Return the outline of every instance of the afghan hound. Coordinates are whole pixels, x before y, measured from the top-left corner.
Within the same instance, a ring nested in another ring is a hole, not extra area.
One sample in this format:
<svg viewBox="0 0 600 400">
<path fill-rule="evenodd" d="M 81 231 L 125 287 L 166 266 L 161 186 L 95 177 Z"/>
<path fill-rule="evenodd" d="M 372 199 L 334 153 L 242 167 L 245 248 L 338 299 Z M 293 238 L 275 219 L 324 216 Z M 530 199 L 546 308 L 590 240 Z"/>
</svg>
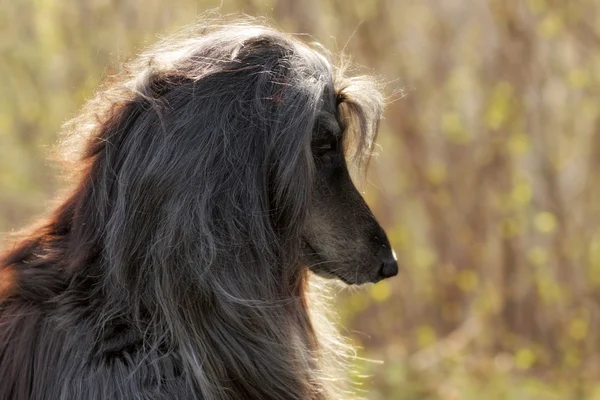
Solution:
<svg viewBox="0 0 600 400">
<path fill-rule="evenodd" d="M 306 290 L 310 272 L 352 284 L 375 282 L 397 274 L 398 267 L 386 234 L 351 181 L 348 164 L 368 158 L 377 131 L 384 99 L 371 78 L 348 78 L 323 49 L 253 21 L 209 24 L 160 41 L 106 82 L 75 119 L 65 125 L 66 141 L 80 143 L 74 169 L 77 185 L 45 220 L 30 230 L 0 257 L 0 400 L 202 399 L 209 400 L 326 399 L 340 396 L 331 394 L 326 365 L 331 354 L 319 333 Z"/>
</svg>

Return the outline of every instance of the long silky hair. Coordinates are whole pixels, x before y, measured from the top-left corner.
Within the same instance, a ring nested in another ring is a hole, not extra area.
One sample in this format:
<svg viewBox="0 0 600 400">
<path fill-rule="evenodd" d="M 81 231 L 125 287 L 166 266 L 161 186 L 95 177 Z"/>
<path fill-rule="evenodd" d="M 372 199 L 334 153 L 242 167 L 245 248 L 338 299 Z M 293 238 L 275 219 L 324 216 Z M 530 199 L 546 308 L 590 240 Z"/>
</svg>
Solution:
<svg viewBox="0 0 600 400">
<path fill-rule="evenodd" d="M 199 390 L 203 399 L 277 398 L 286 399 L 320 399 L 333 397 L 325 360 L 334 357 L 326 342 L 336 341 L 330 333 L 314 326 L 317 311 L 308 311 L 308 267 L 302 264 L 298 240 L 309 216 L 315 169 L 311 146 L 315 122 L 328 93 L 334 93 L 348 134 L 356 139 L 347 144 L 358 154 L 369 154 L 382 109 L 382 98 L 370 79 L 344 78 L 325 52 L 251 20 L 198 27 L 160 42 L 127 65 L 124 72 L 108 80 L 78 116 L 66 125 L 64 142 L 75 157 L 74 169 L 79 183 L 55 213 L 0 259 L 1 267 L 21 265 L 47 271 L 44 278 L 30 284 L 30 296 L 50 298 L 66 307 L 77 302 L 80 318 L 87 318 L 86 333 L 93 334 L 96 346 L 75 350 L 84 358 L 102 350 L 103 337 L 126 327 L 142 334 L 145 358 L 158 360 L 176 352 L 188 386 Z M 75 329 L 85 329 L 73 319 L 60 322 Z M 0 337 L 3 344 L 15 338 L 17 331 Z M 130 374 L 142 360 L 134 360 Z"/>
</svg>

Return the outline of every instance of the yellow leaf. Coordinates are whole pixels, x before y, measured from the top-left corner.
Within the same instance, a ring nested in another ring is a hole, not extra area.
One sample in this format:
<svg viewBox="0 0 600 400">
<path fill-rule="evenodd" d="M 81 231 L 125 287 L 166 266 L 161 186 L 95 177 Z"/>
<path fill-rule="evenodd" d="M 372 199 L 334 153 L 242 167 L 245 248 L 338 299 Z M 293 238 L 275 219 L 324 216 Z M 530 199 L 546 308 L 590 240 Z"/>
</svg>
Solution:
<svg viewBox="0 0 600 400">
<path fill-rule="evenodd" d="M 579 341 L 584 339 L 587 335 L 589 326 L 587 321 L 581 318 L 575 318 L 570 324 L 568 329 L 569 335 L 572 338 Z"/>
<path fill-rule="evenodd" d="M 528 204 L 531 200 L 532 196 L 532 191 L 531 187 L 528 182 L 524 181 L 518 183 L 513 189 L 511 195 L 512 200 L 518 205 L 524 205 Z"/>
<path fill-rule="evenodd" d="M 548 261 L 548 254 L 547 252 L 544 248 L 537 246 L 528 251 L 527 258 L 532 265 L 539 266 L 546 264 Z"/>
<path fill-rule="evenodd" d="M 459 288 L 465 292 L 470 292 L 474 290 L 477 286 L 479 281 L 477 274 L 473 270 L 469 269 L 464 269 L 459 272 L 457 278 L 457 284 Z"/>
<path fill-rule="evenodd" d="M 596 285 L 600 285 L 600 234 L 594 235 L 588 248 L 588 277 L 591 282 Z"/>
<path fill-rule="evenodd" d="M 435 331 L 433 327 L 429 325 L 420 325 L 415 329 L 415 333 L 418 343 L 421 348 L 428 346 L 432 344 L 437 340 L 437 336 Z"/>
<path fill-rule="evenodd" d="M 558 283 L 551 277 L 542 275 L 537 278 L 535 283 L 537 287 L 538 292 L 543 303 L 548 304 L 554 304 L 560 302 L 564 298 L 563 291 Z"/>
<path fill-rule="evenodd" d="M 434 253 L 426 247 L 416 247 L 413 254 L 414 259 L 413 259 L 415 267 L 422 268 L 428 268 L 434 264 L 436 257 Z"/>
<path fill-rule="evenodd" d="M 557 224 L 556 218 L 553 213 L 547 212 L 540 212 L 535 215 L 534 220 L 534 224 L 538 231 L 542 233 L 551 233 L 555 231 Z"/>
<path fill-rule="evenodd" d="M 564 356 L 564 362 L 568 367 L 573 368 L 579 366 L 581 362 L 581 355 L 577 349 L 571 349 L 567 350 Z"/>
<path fill-rule="evenodd" d="M 510 112 L 513 90 L 512 86 L 507 82 L 499 82 L 494 89 L 485 114 L 485 121 L 487 126 L 492 129 L 498 129 L 502 127 L 506 121 Z"/>
<path fill-rule="evenodd" d="M 380 302 L 384 302 L 390 297 L 391 293 L 391 285 L 386 281 L 382 281 L 370 287 L 370 292 L 371 296 L 375 301 Z"/>
<path fill-rule="evenodd" d="M 450 140 L 451 141 L 457 144 L 464 144 L 469 142 L 470 138 L 465 129 L 463 122 L 462 117 L 459 113 L 455 112 L 447 112 L 442 115 L 441 124 L 442 129 Z"/>
<path fill-rule="evenodd" d="M 499 233 L 505 238 L 510 238 L 514 237 L 519 234 L 520 230 L 521 230 L 519 224 L 516 220 L 511 218 L 506 219 L 502 220 L 499 226 Z"/>
<path fill-rule="evenodd" d="M 540 22 L 537 28 L 539 34 L 546 38 L 551 38 L 557 35 L 562 29 L 563 23 L 559 16 L 555 14 L 549 14 Z"/>
<path fill-rule="evenodd" d="M 403 248 L 410 243 L 410 239 L 411 239 L 409 231 L 407 228 L 401 225 L 399 225 L 392 229 L 388 233 L 388 237 L 393 248 Z"/>
<path fill-rule="evenodd" d="M 426 172 L 427 178 L 432 184 L 437 185 L 441 184 L 446 180 L 447 176 L 447 171 L 445 165 L 438 163 L 434 163 L 430 165 Z"/>
<path fill-rule="evenodd" d="M 508 143 L 508 147 L 510 152 L 516 155 L 520 155 L 527 152 L 529 149 L 529 137 L 524 134 L 514 134 L 510 136 Z"/>
<path fill-rule="evenodd" d="M 582 68 L 577 68 L 569 72 L 568 77 L 568 81 L 571 87 L 578 89 L 582 88 L 588 85 L 590 81 L 590 77 L 588 72 Z"/>
<path fill-rule="evenodd" d="M 516 366 L 520 369 L 524 370 L 528 369 L 535 363 L 536 359 L 535 354 L 532 349 L 528 348 L 521 348 L 516 352 L 514 360 Z"/>
<path fill-rule="evenodd" d="M 539 14 L 546 10 L 547 9 L 547 5 L 545 1 L 546 0 L 528 0 L 527 4 L 528 4 L 529 9 L 535 14 Z"/>
</svg>

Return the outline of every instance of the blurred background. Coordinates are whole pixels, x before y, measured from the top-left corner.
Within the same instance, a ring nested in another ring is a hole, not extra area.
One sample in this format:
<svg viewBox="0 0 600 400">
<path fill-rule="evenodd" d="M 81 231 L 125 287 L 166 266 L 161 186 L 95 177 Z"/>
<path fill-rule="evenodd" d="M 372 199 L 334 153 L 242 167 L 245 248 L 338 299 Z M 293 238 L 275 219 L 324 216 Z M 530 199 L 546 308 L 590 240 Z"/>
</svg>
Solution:
<svg viewBox="0 0 600 400">
<path fill-rule="evenodd" d="M 344 49 L 366 73 L 377 73 L 388 83 L 388 95 L 402 88 L 405 96 L 389 105 L 380 131 L 378 152 L 363 188 L 366 198 L 388 232 L 402 268 L 398 277 L 361 290 L 341 293 L 338 301 L 344 332 L 359 349 L 353 375 L 367 399 L 600 399 L 600 179 L 596 172 L 600 166 L 600 4 L 596 1 L 531 0 L 527 1 L 485 0 L 457 2 L 426 0 L 240 0 L 227 2 L 195 0 L 21 0 L 2 2 L 0 18 L 0 232 L 10 232 L 32 222 L 67 182 L 59 178 L 59 170 L 48 158 L 63 123 L 74 116 L 105 75 L 119 70 L 121 63 L 161 36 L 191 22 L 205 10 L 220 7 L 222 13 L 239 12 L 271 18 L 275 26 L 289 32 L 307 32 L 335 53 Z M 0 235 L 0 248 L 9 245 L 8 235 Z"/>
</svg>

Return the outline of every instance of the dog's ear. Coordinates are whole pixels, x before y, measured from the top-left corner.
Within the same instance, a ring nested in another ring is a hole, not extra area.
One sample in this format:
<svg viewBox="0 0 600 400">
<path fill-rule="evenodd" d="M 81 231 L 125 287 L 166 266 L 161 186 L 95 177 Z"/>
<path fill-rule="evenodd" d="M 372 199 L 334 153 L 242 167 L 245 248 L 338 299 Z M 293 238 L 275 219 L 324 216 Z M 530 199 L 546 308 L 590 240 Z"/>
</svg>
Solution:
<svg viewBox="0 0 600 400">
<path fill-rule="evenodd" d="M 279 80 L 272 82 L 273 89 L 278 91 L 271 106 L 272 114 L 270 118 L 271 124 L 269 128 L 271 137 L 269 170 L 270 210 L 276 228 L 289 234 L 291 230 L 299 230 L 306 216 L 311 195 L 314 170 L 314 163 L 311 150 L 311 142 L 317 117 L 322 107 L 324 90 L 326 83 L 327 76 L 323 73 L 322 79 L 295 75 L 288 75 L 283 83 Z"/>
<path fill-rule="evenodd" d="M 385 101 L 381 90 L 383 86 L 377 79 L 367 76 L 343 77 L 344 65 L 337 72 L 339 76 L 335 76 L 336 96 L 336 104 L 339 119 L 342 123 L 344 132 L 346 155 L 349 161 L 364 172 L 367 168 L 378 131 L 382 113 L 384 108 Z"/>
</svg>

